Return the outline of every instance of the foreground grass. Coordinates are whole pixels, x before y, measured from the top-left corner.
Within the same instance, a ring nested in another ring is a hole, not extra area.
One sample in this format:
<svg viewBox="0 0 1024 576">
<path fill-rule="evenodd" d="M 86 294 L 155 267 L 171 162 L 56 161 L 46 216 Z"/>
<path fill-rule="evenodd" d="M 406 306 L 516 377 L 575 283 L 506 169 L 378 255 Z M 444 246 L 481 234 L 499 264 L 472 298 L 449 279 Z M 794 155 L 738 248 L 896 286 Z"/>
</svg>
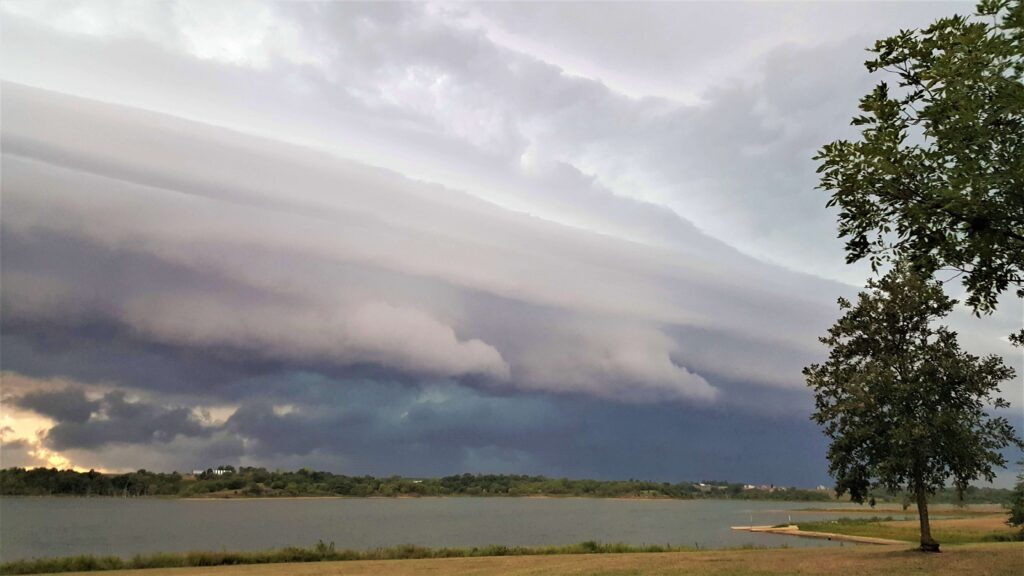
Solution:
<svg viewBox="0 0 1024 576">
<path fill-rule="evenodd" d="M 581 575 L 621 576 L 634 575 L 670 576 L 700 576 L 777 575 L 830 576 L 856 574 L 887 576 L 910 575 L 961 576 L 1018 576 L 1024 573 L 1024 545 L 1017 543 L 988 543 L 953 547 L 940 554 L 924 554 L 903 546 L 853 546 L 824 548 L 692 551 L 687 552 L 522 556 L 443 558 L 386 561 L 362 561 L 177 568 L 119 572 L 116 576 L 342 576 L 479 576 L 499 574 L 511 576 L 558 576 Z"/>
<path fill-rule="evenodd" d="M 536 547 L 512 547 L 498 545 L 468 548 L 431 548 L 409 545 L 363 551 L 347 550 L 336 550 L 333 544 L 326 544 L 321 541 L 313 547 L 291 547 L 275 550 L 252 552 L 192 552 L 180 554 L 169 553 L 138 555 L 126 560 L 116 556 L 96 556 L 88 555 L 43 559 L 23 560 L 0 564 L 0 574 L 27 574 L 113 570 L 220 566 L 370 560 L 432 559 L 447 558 L 563 555 L 679 552 L 685 549 L 668 546 L 632 546 L 624 544 L 605 544 L 592 541 L 566 546 Z"/>
<path fill-rule="evenodd" d="M 1006 516 L 999 514 L 963 518 L 933 519 L 931 525 L 933 537 L 942 544 L 954 545 L 984 542 L 1019 541 L 1021 533 L 1019 529 L 1011 528 L 1005 524 Z M 842 518 L 837 520 L 813 522 L 798 522 L 800 529 L 804 531 L 821 532 L 858 536 L 862 536 L 915 542 L 919 540 L 919 520 L 893 520 L 889 518 Z"/>
</svg>

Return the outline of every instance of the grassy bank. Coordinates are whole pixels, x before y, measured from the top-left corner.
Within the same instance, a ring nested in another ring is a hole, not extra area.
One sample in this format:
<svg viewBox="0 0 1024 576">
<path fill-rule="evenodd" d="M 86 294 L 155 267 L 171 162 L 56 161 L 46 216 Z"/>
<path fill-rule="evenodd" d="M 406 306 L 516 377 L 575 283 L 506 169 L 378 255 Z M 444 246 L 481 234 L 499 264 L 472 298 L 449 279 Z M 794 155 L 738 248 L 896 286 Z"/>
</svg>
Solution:
<svg viewBox="0 0 1024 576">
<path fill-rule="evenodd" d="M 275 550 L 252 552 L 194 552 L 178 554 L 170 553 L 139 555 L 126 559 L 115 556 L 95 556 L 89 555 L 8 562 L 0 565 L 0 574 L 26 574 L 115 570 L 243 565 L 345 561 L 524 556 L 679 552 L 685 549 L 668 546 L 632 546 L 624 544 L 606 544 L 590 541 L 567 546 L 531 547 L 490 546 L 467 548 L 431 548 L 409 545 L 361 551 L 335 549 L 334 545 L 321 542 L 311 548 L 291 547 Z"/>
<path fill-rule="evenodd" d="M 973 516 L 965 518 L 951 518 L 933 519 L 931 523 L 933 537 L 942 544 L 963 544 L 985 542 L 1020 541 L 1021 530 L 1006 525 L 1006 515 L 991 515 Z M 871 518 L 843 518 L 831 521 L 803 522 L 798 523 L 800 530 L 812 532 L 822 532 L 847 535 L 889 539 L 915 542 L 919 540 L 919 527 L 918 520 L 894 520 L 888 517 L 883 518 L 873 517 Z"/>
<path fill-rule="evenodd" d="M 903 508 L 899 506 L 885 505 L 872 508 L 867 506 L 859 507 L 836 507 L 800 508 L 792 512 L 817 514 L 824 513 L 836 513 L 878 516 L 917 516 L 917 511 L 915 507 Z M 1005 520 L 1008 516 L 1006 507 L 996 504 L 972 504 L 964 506 L 948 505 L 929 506 L 929 515 L 934 518 L 940 517 L 994 516 L 1001 515 Z"/>
<path fill-rule="evenodd" d="M 477 576 L 499 574 L 510 576 L 556 576 L 579 575 L 624 576 L 640 575 L 677 576 L 801 575 L 806 576 L 845 576 L 849 574 L 869 574 L 873 576 L 921 575 L 938 576 L 1014 576 L 1024 573 L 1024 547 L 1017 543 L 989 543 L 953 547 L 941 554 L 925 554 L 912 550 L 910 546 L 852 546 L 829 548 L 753 550 L 721 550 L 638 554 L 634 553 L 569 555 L 467 557 L 386 561 L 366 560 L 343 562 L 303 563 L 159 569 L 118 572 L 117 576 L 377 576 L 385 574 L 389 576 Z"/>
</svg>

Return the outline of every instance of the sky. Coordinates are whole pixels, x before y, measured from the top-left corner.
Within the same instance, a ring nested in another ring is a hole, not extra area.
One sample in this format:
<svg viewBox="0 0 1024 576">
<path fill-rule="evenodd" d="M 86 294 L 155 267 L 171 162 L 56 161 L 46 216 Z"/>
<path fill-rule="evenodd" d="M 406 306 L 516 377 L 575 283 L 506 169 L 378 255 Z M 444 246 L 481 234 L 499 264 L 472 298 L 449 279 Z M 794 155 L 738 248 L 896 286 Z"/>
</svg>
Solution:
<svg viewBox="0 0 1024 576">
<path fill-rule="evenodd" d="M 829 141 L 857 136 L 849 124 L 859 98 L 881 79 L 864 71 L 865 47 L 882 37 L 972 8 L 964 3 L 507 3 L 94 2 L 5 1 L 0 6 L 0 102 L 2 106 L 2 465 L 187 471 L 221 464 L 329 470 L 349 474 L 428 476 L 475 472 L 672 481 L 713 479 L 806 486 L 828 483 L 825 437 L 809 419 L 814 400 L 799 371 L 826 356 L 817 339 L 839 315 L 835 298 L 854 295 L 870 273 L 866 265 L 846 265 L 825 191 L 816 190 L 814 151 Z M 961 310 L 949 319 L 968 351 L 998 354 L 1023 373 L 1021 354 L 1005 338 L 1022 324 L 1021 300 L 1005 297 L 997 314 L 978 319 Z M 1003 386 L 1020 426 L 1021 376 Z"/>
</svg>

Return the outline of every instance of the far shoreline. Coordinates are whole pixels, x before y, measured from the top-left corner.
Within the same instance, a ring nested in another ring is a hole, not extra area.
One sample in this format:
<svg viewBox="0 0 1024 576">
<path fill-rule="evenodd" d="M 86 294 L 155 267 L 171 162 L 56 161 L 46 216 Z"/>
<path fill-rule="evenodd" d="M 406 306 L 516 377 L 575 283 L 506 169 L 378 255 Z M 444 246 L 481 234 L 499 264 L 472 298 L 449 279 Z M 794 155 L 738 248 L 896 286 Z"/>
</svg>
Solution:
<svg viewBox="0 0 1024 576">
<path fill-rule="evenodd" d="M 46 498 L 69 499 L 151 500 L 200 501 L 222 502 L 227 501 L 285 501 L 308 500 L 386 500 L 499 499 L 550 500 L 598 500 L 635 502 L 639 501 L 660 502 L 668 501 L 691 502 L 771 502 L 803 506 L 781 508 L 780 511 L 809 514 L 831 512 L 839 513 L 915 515 L 917 510 L 912 506 L 906 510 L 893 503 L 872 508 L 849 501 L 836 500 L 824 501 L 790 500 L 775 498 L 734 498 L 720 497 L 678 498 L 663 496 L 607 496 L 561 495 L 415 495 L 405 494 L 389 496 L 374 495 L 368 496 L 332 495 L 257 496 L 240 494 L 197 496 L 153 495 L 132 496 L 92 495 L 53 494 L 49 495 L 0 495 L 0 500 L 10 498 L 41 499 Z M 943 515 L 968 514 L 988 514 L 1004 511 L 1003 505 L 996 503 L 979 502 L 960 505 L 944 503 L 934 504 L 931 508 L 932 514 Z M 823 507 L 808 506 L 819 502 Z"/>
<path fill-rule="evenodd" d="M 641 495 L 635 496 L 566 495 L 552 494 L 524 494 L 520 495 L 500 494 L 434 494 L 426 495 L 408 494 L 359 496 L 347 495 L 262 495 L 220 494 L 187 496 L 158 494 L 125 496 L 105 494 L 91 495 L 59 494 L 0 494 L 0 498 L 83 498 L 187 500 L 191 501 L 206 500 L 285 500 L 318 499 L 375 500 L 457 499 L 472 499 L 489 498 L 512 499 L 576 499 L 599 500 L 650 501 L 744 501 L 801 503 L 844 504 L 839 500 L 818 500 L 746 497 L 742 498 L 719 497 L 715 496 L 690 498 L 682 497 Z M 990 505 L 982 503 L 969 505 Z"/>
<path fill-rule="evenodd" d="M 196 496 L 158 495 L 142 495 L 125 497 L 116 495 L 44 494 L 21 495 L 17 494 L 0 494 L 0 499 L 9 498 L 24 498 L 28 499 L 57 498 L 135 500 L 139 499 L 197 501 L 259 501 L 282 500 L 411 500 L 434 499 L 518 499 L 541 500 L 566 500 L 570 499 L 589 500 L 634 501 L 672 501 L 697 502 L 701 501 L 760 502 L 796 503 L 805 505 L 816 502 L 824 504 L 843 504 L 843 501 L 813 501 L 797 499 L 763 498 L 739 498 L 717 497 L 681 498 L 666 496 L 598 496 L 574 495 L 510 495 L 506 494 L 464 495 L 455 494 L 443 495 L 415 495 L 405 494 L 389 496 L 378 495 L 364 496 L 338 495 L 294 495 L 284 496 L 262 495 L 218 495 Z M 985 505 L 998 506 L 998 504 L 970 504 L 967 506 L 978 506 Z M 823 510 L 811 508 L 807 511 Z"/>
</svg>

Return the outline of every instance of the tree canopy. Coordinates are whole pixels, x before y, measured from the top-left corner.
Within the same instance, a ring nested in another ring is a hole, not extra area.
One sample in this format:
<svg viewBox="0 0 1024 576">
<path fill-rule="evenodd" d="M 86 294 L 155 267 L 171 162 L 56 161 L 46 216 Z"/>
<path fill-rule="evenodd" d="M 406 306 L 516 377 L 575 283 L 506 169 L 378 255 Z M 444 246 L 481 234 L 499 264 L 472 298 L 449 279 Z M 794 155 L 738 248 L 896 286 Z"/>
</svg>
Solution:
<svg viewBox="0 0 1024 576">
<path fill-rule="evenodd" d="M 1001 293 L 1015 286 L 1017 295 L 1024 298 L 1024 4 L 1019 0 L 982 0 L 974 17 L 953 16 L 939 20 L 922 30 L 904 31 L 876 42 L 865 65 L 870 72 L 886 71 L 898 78 L 896 87 L 882 81 L 860 101 L 860 112 L 851 123 L 861 129 L 860 141 L 839 140 L 826 145 L 818 152 L 820 188 L 832 193 L 827 205 L 839 207 L 839 236 L 845 238 L 848 263 L 868 258 L 876 271 L 882 263 L 902 258 L 927 271 L 947 270 L 960 275 L 968 295 L 966 302 L 977 313 L 992 312 Z M 1015 339 L 1024 338 L 1024 330 Z"/>
<path fill-rule="evenodd" d="M 1008 505 L 1009 511 L 1008 525 L 1020 527 L 1022 535 L 1024 535 L 1024 460 L 1018 462 L 1018 466 L 1020 467 L 1020 471 L 1017 476 L 1017 480 L 1013 490 L 1011 500 Z"/>
<path fill-rule="evenodd" d="M 915 496 L 921 518 L 921 549 L 938 550 L 938 544 L 931 538 L 927 514 L 927 498 L 949 482 L 962 492 L 973 479 L 994 480 L 995 469 L 1006 465 L 1000 450 L 1011 445 L 1022 446 L 1008 420 L 988 414 L 988 408 L 1005 408 L 1010 405 L 998 395 L 998 386 L 1015 375 L 996 355 L 980 358 L 960 349 L 955 332 L 933 323 L 951 312 L 955 302 L 944 294 L 941 284 L 908 265 L 898 264 L 887 276 L 868 282 L 868 291 L 861 293 L 855 304 L 840 297 L 839 306 L 845 313 L 820 341 L 831 349 L 827 362 L 804 368 L 807 383 L 815 391 L 816 409 L 811 418 L 822 425 L 831 442 L 828 452 L 829 467 L 839 495 L 848 493 L 855 502 L 863 502 L 875 485 L 892 492 L 904 490 Z"/>
</svg>

